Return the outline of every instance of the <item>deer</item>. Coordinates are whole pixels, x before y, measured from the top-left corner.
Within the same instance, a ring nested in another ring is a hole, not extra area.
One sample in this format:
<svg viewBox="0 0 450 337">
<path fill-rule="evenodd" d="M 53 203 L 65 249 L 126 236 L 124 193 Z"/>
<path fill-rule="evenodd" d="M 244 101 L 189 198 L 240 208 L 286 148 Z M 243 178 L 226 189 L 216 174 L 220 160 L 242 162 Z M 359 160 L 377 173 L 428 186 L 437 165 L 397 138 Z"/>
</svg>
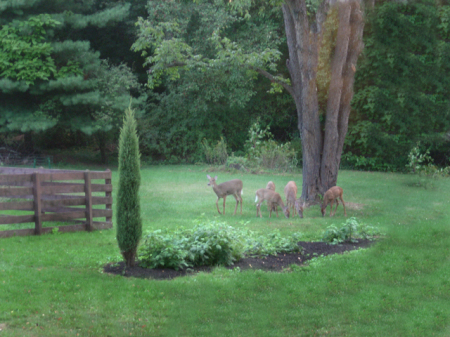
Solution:
<svg viewBox="0 0 450 337">
<path fill-rule="evenodd" d="M 305 206 L 305 202 L 302 203 L 301 200 L 301 198 L 295 200 L 294 206 L 300 218 L 303 218 L 303 211 Z"/>
<path fill-rule="evenodd" d="M 322 216 L 325 216 L 327 206 L 329 205 L 327 204 L 331 204 L 330 217 L 335 215 L 337 208 L 339 204 L 338 198 L 340 199 L 342 203 L 344 208 L 344 212 L 345 216 L 347 216 L 345 207 L 345 203 L 343 199 L 343 190 L 342 188 L 338 186 L 333 186 L 335 187 L 332 187 L 325 193 L 323 198 L 323 202 L 321 206 L 321 210 Z M 332 214 L 333 206 L 334 202 L 336 202 L 336 206 L 333 215 Z"/>
<path fill-rule="evenodd" d="M 276 188 L 274 183 L 271 181 L 270 180 L 267 184 L 266 189 L 272 190 L 275 191 L 275 187 Z M 275 204 L 274 209 L 272 209 L 273 212 L 273 210 L 277 211 L 277 207 Z M 270 205 L 266 205 L 268 206 L 268 211 L 270 211 L 269 206 Z"/>
<path fill-rule="evenodd" d="M 226 197 L 229 195 L 233 195 L 236 200 L 236 204 L 235 208 L 234 215 L 236 215 L 237 208 L 240 202 L 241 208 L 240 214 L 242 215 L 242 199 L 241 195 L 243 194 L 243 182 L 239 179 L 235 179 L 228 181 L 222 183 L 218 185 L 216 184 L 217 176 L 213 178 L 207 175 L 208 180 L 209 178 L 208 186 L 212 186 L 213 189 L 217 196 L 216 204 L 217 208 L 219 214 L 222 214 L 219 209 L 218 203 L 219 199 L 223 198 L 223 215 L 225 215 L 225 209 Z"/>
<path fill-rule="evenodd" d="M 263 188 L 256 191 L 256 196 L 255 200 L 257 212 L 256 216 L 260 216 L 262 219 L 262 214 L 260 208 L 262 202 L 266 200 L 268 205 L 269 213 L 270 218 L 273 210 L 275 210 L 278 216 L 277 206 L 281 207 L 286 218 L 289 218 L 290 213 L 289 208 L 285 206 L 279 193 L 272 190 Z"/>
<path fill-rule="evenodd" d="M 301 218 L 303 217 L 302 213 L 303 209 L 299 202 L 296 205 L 297 197 L 297 186 L 295 182 L 293 181 L 289 181 L 286 186 L 285 185 L 284 192 L 286 197 L 286 201 L 288 208 L 293 210 L 293 214 L 298 213 Z M 299 214 L 298 210 L 300 210 L 301 207 L 301 211 Z"/>
<path fill-rule="evenodd" d="M 267 184 L 266 189 L 269 189 L 275 191 L 275 184 L 271 181 L 270 180 Z"/>
</svg>

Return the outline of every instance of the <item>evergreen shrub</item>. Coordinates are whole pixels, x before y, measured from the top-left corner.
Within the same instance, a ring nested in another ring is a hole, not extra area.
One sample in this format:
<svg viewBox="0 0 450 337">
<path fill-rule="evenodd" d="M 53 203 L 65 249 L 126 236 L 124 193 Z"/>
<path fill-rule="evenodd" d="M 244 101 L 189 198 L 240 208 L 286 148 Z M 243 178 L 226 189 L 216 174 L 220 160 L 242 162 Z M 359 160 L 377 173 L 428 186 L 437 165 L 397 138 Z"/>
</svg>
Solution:
<svg viewBox="0 0 450 337">
<path fill-rule="evenodd" d="M 139 190 L 140 184 L 140 165 L 139 142 L 136 129 L 136 122 L 133 111 L 130 106 L 126 111 L 124 120 L 119 139 L 119 185 L 117 199 L 117 238 L 119 247 L 127 266 L 133 266 L 135 263 L 136 254 L 139 241 L 142 235 L 142 222 L 140 212 Z"/>
</svg>

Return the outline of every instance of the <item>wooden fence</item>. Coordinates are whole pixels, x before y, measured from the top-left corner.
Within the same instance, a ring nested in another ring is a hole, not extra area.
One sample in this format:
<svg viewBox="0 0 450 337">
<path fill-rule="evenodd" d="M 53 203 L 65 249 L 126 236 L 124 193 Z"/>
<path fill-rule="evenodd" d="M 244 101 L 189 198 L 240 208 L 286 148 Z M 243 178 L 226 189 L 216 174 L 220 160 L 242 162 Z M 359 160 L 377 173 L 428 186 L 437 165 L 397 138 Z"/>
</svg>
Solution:
<svg viewBox="0 0 450 337">
<path fill-rule="evenodd" d="M 85 230 L 104 229 L 112 227 L 112 196 L 111 171 L 87 171 L 35 169 L 0 167 L 0 225 L 27 223 L 34 222 L 35 228 L 8 230 L 0 230 L 0 237 L 35 235 L 51 232 L 56 228 L 62 232 L 68 232 Z M 75 224 L 56 227 L 42 227 L 42 222 L 57 222 L 74 222 Z M 4 215 L 7 210 L 29 211 L 33 214 L 25 215 Z M 104 192 L 104 196 L 92 196 L 93 192 Z M 104 209 L 93 208 L 94 205 L 106 205 Z M 105 221 L 93 221 L 93 218 L 105 218 Z M 92 181 L 100 179 L 105 183 L 92 183 Z M 18 202 L 13 199 L 20 199 Z"/>
</svg>

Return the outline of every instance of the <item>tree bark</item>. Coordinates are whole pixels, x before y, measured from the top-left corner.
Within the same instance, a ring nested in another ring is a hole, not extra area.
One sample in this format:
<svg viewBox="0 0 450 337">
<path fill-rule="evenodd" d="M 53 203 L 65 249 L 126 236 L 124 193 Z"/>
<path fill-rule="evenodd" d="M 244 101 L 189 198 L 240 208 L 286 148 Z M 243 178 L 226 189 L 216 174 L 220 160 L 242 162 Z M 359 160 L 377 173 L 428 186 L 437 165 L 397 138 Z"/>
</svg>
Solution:
<svg viewBox="0 0 450 337">
<path fill-rule="evenodd" d="M 341 155 L 348 126 L 348 122 L 356 62 L 362 47 L 363 18 L 358 0 L 350 0 L 337 2 L 333 0 L 325 0 L 319 9 L 314 20 L 310 23 L 307 13 L 305 0 L 287 0 L 282 7 L 289 54 L 287 65 L 291 79 L 292 87 L 292 95 L 296 105 L 298 116 L 298 127 L 302 143 L 303 169 L 302 199 L 307 202 L 314 201 L 318 194 L 322 194 L 331 187 L 336 185 Z M 320 122 L 316 77 L 322 34 L 322 25 L 326 18 L 329 8 L 336 4 L 338 8 L 339 25 L 334 56 L 331 65 L 331 78 L 328 96 L 325 129 L 322 134 Z"/>
</svg>

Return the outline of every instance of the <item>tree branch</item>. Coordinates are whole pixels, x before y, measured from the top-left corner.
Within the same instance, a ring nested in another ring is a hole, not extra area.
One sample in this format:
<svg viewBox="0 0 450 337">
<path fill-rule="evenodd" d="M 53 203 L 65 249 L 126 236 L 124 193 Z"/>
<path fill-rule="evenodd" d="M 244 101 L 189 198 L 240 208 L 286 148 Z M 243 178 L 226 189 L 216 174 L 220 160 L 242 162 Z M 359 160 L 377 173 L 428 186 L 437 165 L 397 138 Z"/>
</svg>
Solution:
<svg viewBox="0 0 450 337">
<path fill-rule="evenodd" d="M 252 66 L 246 66 L 249 68 L 257 72 L 270 80 L 270 81 L 275 82 L 279 84 L 284 88 L 293 96 L 294 96 L 293 88 L 291 86 L 280 80 L 276 77 L 264 70 L 260 68 Z"/>
</svg>

